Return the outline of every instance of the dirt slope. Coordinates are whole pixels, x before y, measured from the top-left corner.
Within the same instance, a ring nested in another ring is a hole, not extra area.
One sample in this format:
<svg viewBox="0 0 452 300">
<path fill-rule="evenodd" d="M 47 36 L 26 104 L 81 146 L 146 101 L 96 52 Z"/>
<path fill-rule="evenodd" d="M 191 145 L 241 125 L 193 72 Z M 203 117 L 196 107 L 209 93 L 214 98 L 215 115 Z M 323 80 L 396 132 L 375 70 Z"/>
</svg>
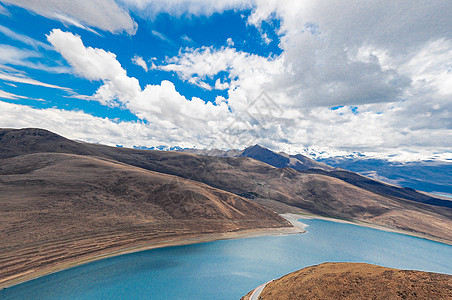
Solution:
<svg viewBox="0 0 452 300">
<path fill-rule="evenodd" d="M 325 263 L 319 265 L 305 268 L 289 274 L 266 285 L 259 298 L 263 300 L 276 299 L 280 300 L 299 299 L 452 299 L 452 276 L 443 274 L 417 271 L 392 269 L 363 263 Z M 248 299 L 247 296 L 241 299 Z"/>
<path fill-rule="evenodd" d="M 290 168 L 276 168 L 262 162 L 245 157 L 234 158 L 230 157 L 210 157 L 178 152 L 148 151 L 109 147 L 101 145 L 87 145 L 93 151 L 102 153 L 107 157 L 146 169 L 168 174 L 172 174 L 204 183 L 214 187 L 247 197 L 256 202 L 266 205 L 272 201 L 289 205 L 307 212 L 320 215 L 364 222 L 385 226 L 389 228 L 404 230 L 447 242 L 452 242 L 452 208 L 434 206 L 367 190 L 338 178 L 316 173 L 303 173 Z M 270 208 L 276 210 L 277 205 L 269 205 Z"/>
<path fill-rule="evenodd" d="M 0 246 L 0 284 L 29 272 L 36 272 L 91 255 L 168 239 L 210 233 L 221 233 L 248 229 L 290 227 L 288 223 L 276 214 L 246 199 L 201 183 L 142 169 L 121 163 L 97 157 L 55 153 L 35 153 L 0 160 L 0 235 L 2 239 Z"/>
<path fill-rule="evenodd" d="M 344 178 L 334 178 L 325 173 L 311 172 L 303 173 L 290 168 L 276 168 L 262 162 L 246 157 L 210 157 L 178 152 L 150 151 L 111 147 L 100 145 L 76 143 L 44 130 L 34 129 L 24 129 L 22 130 L 7 130 L 6 136 L 15 135 L 14 139 L 5 140 L 0 129 L 1 147 L 9 149 L 10 153 L 26 153 L 28 147 L 35 151 L 50 152 L 71 152 L 106 158 L 129 165 L 156 172 L 175 175 L 187 179 L 201 182 L 215 188 L 246 197 L 255 202 L 264 204 L 274 210 L 281 203 L 288 209 L 301 210 L 305 212 L 344 219 L 361 221 L 385 226 L 389 228 L 405 230 L 428 237 L 452 243 L 452 209 L 420 203 L 426 199 L 416 198 L 418 193 L 408 193 L 400 188 L 378 184 L 378 190 L 369 189 L 375 182 L 353 182 L 354 177 Z M 362 175 L 356 178 L 362 180 Z"/>
</svg>

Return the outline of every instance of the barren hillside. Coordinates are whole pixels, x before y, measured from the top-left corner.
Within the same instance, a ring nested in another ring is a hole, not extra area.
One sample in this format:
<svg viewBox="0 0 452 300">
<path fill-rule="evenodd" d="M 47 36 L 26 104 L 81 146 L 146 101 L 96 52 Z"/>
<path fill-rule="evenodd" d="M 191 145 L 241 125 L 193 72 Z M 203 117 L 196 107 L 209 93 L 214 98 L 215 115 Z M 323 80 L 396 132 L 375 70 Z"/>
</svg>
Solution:
<svg viewBox="0 0 452 300">
<path fill-rule="evenodd" d="M 258 298 L 263 300 L 316 299 L 452 299 L 452 276 L 443 274 L 408 270 L 401 270 L 361 263 L 324 263 L 294 272 L 267 284 Z M 248 299 L 251 293 L 241 299 Z"/>
</svg>

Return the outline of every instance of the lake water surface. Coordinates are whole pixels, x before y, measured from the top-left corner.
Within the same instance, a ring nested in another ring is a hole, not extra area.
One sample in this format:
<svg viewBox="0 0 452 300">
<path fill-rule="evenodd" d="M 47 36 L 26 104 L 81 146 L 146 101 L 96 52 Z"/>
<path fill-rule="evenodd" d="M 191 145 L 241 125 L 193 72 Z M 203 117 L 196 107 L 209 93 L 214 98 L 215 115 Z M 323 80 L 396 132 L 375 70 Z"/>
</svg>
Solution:
<svg viewBox="0 0 452 300">
<path fill-rule="evenodd" d="M 365 262 L 390 267 L 428 271 L 452 274 L 452 246 L 414 237 L 347 224 L 315 219 L 301 221 L 308 225 L 308 233 L 282 236 L 271 236 L 219 241 L 206 243 L 149 250 L 105 259 L 52 274 L 0 291 L 0 299 L 238 299 L 252 289 L 267 281 L 304 267 L 329 261 Z"/>
</svg>

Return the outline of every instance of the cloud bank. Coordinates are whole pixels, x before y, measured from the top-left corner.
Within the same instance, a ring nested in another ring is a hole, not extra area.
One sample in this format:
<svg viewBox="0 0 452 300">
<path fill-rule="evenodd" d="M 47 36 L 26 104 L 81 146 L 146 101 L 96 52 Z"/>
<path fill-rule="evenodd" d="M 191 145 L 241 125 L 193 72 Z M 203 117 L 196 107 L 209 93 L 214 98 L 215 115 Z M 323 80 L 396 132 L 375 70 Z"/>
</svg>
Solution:
<svg viewBox="0 0 452 300">
<path fill-rule="evenodd" d="M 227 97 L 218 96 L 214 104 L 195 97 L 188 99 L 179 93 L 172 81 L 164 80 L 159 84 L 147 84 L 129 75 L 114 53 L 103 49 L 85 46 L 80 36 L 55 29 L 47 35 L 52 46 L 69 64 L 73 73 L 88 80 L 100 82 L 93 98 L 103 105 L 128 109 L 140 119 L 140 123 L 116 122 L 79 113 L 50 110 L 34 111 L 36 118 L 59 113 L 69 118 L 80 118 L 90 126 L 98 126 L 93 131 L 107 141 L 111 136 L 111 132 L 118 131 L 116 142 L 129 146 L 137 145 L 156 146 L 161 144 L 195 147 L 243 148 L 253 143 L 259 143 L 277 150 L 297 152 L 308 146 L 323 146 L 362 151 L 394 151 L 424 149 L 452 151 L 452 30 L 449 23 L 452 18 L 452 6 L 449 1 L 435 1 L 412 3 L 401 1 L 364 2 L 360 1 L 253 1 L 181 1 L 121 0 L 121 6 L 104 1 L 98 3 L 119 7 L 116 13 L 125 17 L 113 25 L 87 21 L 89 15 L 69 15 L 87 25 L 114 32 L 134 32 L 133 21 L 124 7 L 147 19 L 163 11 L 174 16 L 197 15 L 208 15 L 230 9 L 252 9 L 246 23 L 259 29 L 275 20 L 279 21 L 277 32 L 281 54 L 267 57 L 235 49 L 231 39 L 224 47 L 208 46 L 181 48 L 178 55 L 148 64 L 149 58 L 136 55 L 128 59 L 149 73 L 157 70 L 170 73 L 182 80 L 206 90 L 226 91 Z M 17 65 L 34 55 L 33 51 L 19 52 L 7 47 L 2 48 Z M 11 115 L 15 110 L 31 114 L 30 108 L 6 106 Z M 55 4 L 51 0 L 49 5 L 63 12 L 69 3 Z M 125 132 L 140 129 L 134 138 L 127 138 Z M 80 139 L 89 136 L 88 131 L 80 133 Z M 102 136 L 101 126 L 109 129 Z M 49 123 L 50 129 L 59 127 Z"/>
</svg>

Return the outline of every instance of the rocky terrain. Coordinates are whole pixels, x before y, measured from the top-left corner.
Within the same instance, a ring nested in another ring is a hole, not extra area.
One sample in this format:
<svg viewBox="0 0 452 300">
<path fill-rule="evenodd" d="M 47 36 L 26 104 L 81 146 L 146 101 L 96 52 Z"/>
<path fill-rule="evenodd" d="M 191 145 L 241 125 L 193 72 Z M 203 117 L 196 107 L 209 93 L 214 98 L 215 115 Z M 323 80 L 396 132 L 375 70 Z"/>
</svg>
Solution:
<svg viewBox="0 0 452 300">
<path fill-rule="evenodd" d="M 132 247 L 141 247 L 163 242 L 204 236 L 210 234 L 221 238 L 222 234 L 257 230 L 292 229 L 291 225 L 277 214 L 289 212 L 315 214 L 399 230 L 448 243 L 452 242 L 452 209 L 439 205 L 432 205 L 428 202 L 439 200 L 418 192 L 384 184 L 350 172 L 344 173 L 338 170 L 310 169 L 299 171 L 289 167 L 279 168 L 249 157 L 217 157 L 178 152 L 138 150 L 75 142 L 45 130 L 37 129 L 2 129 L 0 133 L 0 213 L 2 242 L 0 246 L 0 285 L 3 285 L 98 256 Z"/>
<path fill-rule="evenodd" d="M 3 156 L 11 156 L 0 160 L 0 233 L 2 237 L 0 248 L 0 284 L 6 284 L 24 276 L 29 276 L 76 261 L 81 261 L 91 256 L 168 240 L 186 238 L 215 233 L 239 232 L 248 230 L 292 227 L 282 217 L 240 196 L 194 181 L 162 173 L 150 171 L 99 156 L 79 154 L 92 154 L 82 146 L 41 130 L 16 131 L 31 137 L 22 143 L 10 136 L 0 135 Z M 59 150 L 63 153 L 39 152 L 47 151 L 46 147 Z M 41 133 L 46 141 L 35 143 Z M 20 148 L 32 150 L 25 152 Z"/>
<path fill-rule="evenodd" d="M 350 172 L 313 169 L 298 171 L 288 167 L 278 168 L 248 157 L 216 157 L 168 151 L 148 151 L 109 147 L 101 145 L 84 144 L 88 149 L 115 160 L 149 170 L 176 175 L 180 177 L 205 183 L 210 186 L 242 196 L 280 213 L 293 212 L 301 212 L 379 225 L 392 229 L 402 230 L 449 243 L 452 242 L 452 208 L 427 204 L 422 202 L 439 200 L 413 190 L 402 188 L 387 184 Z"/>
<path fill-rule="evenodd" d="M 282 277 L 267 284 L 260 294 L 259 299 L 266 300 L 276 299 L 280 300 L 299 299 L 452 299 L 452 276 L 443 274 L 408 270 L 401 270 L 361 263 L 325 263 L 299 270 Z M 250 299 L 251 291 L 244 299 Z"/>
</svg>

